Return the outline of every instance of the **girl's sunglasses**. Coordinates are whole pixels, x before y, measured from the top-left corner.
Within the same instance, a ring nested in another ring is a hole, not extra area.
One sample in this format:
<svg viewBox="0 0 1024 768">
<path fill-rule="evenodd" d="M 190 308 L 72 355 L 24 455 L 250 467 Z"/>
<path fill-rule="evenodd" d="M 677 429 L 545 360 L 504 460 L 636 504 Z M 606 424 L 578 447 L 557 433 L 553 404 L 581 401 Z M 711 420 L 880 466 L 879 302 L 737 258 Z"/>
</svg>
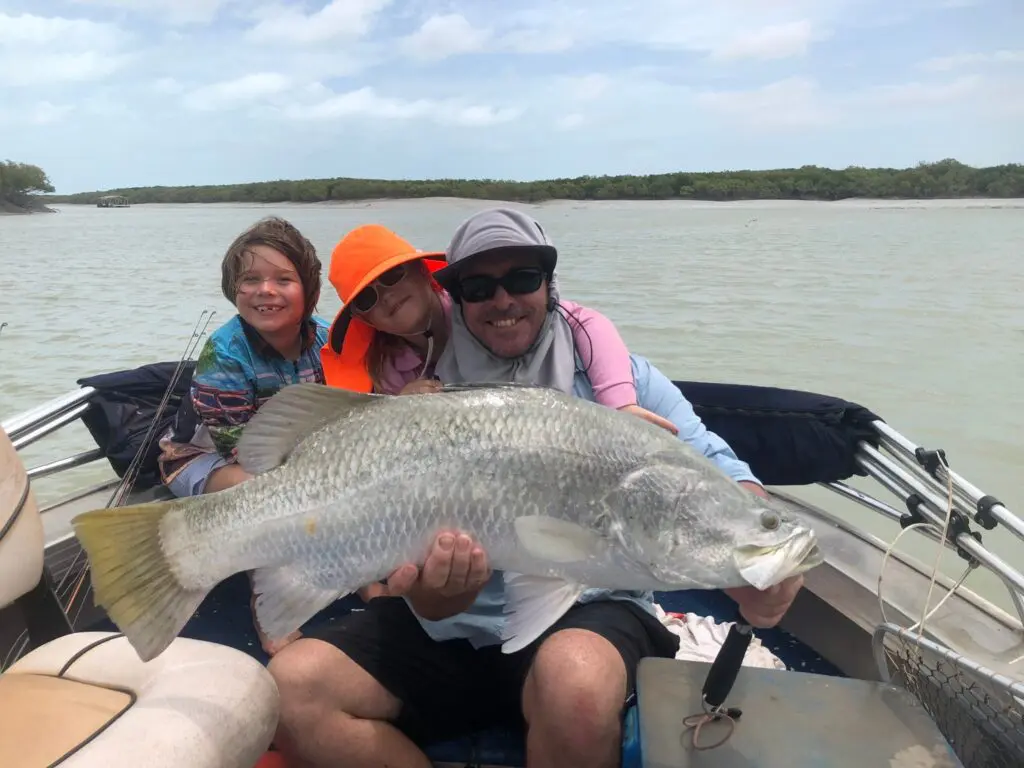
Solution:
<svg viewBox="0 0 1024 768">
<path fill-rule="evenodd" d="M 381 274 L 372 283 L 357 294 L 350 303 L 354 312 L 363 314 L 371 311 L 376 305 L 379 299 L 378 285 L 385 288 L 393 287 L 402 281 L 407 273 L 407 265 L 403 263 Z"/>
<path fill-rule="evenodd" d="M 477 303 L 493 299 L 500 285 L 509 295 L 523 295 L 532 293 L 540 289 L 546 273 L 539 268 L 533 267 L 513 268 L 500 277 L 485 275 L 478 275 L 466 277 L 459 281 L 459 290 L 462 300 L 471 303 Z"/>
</svg>

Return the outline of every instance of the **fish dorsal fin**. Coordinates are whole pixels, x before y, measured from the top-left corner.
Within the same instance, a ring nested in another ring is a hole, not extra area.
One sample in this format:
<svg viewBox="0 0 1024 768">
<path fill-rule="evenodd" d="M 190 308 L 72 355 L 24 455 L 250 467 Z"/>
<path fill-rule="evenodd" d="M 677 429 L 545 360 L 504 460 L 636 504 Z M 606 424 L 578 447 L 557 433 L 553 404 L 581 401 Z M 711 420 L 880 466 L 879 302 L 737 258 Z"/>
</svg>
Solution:
<svg viewBox="0 0 1024 768">
<path fill-rule="evenodd" d="M 315 383 L 302 383 L 286 386 L 264 403 L 244 427 L 238 443 L 238 460 L 241 467 L 251 474 L 260 474 L 283 464 L 298 444 L 309 435 L 325 424 L 343 417 L 347 413 L 361 408 L 388 396 L 362 393 Z"/>
<path fill-rule="evenodd" d="M 488 390 L 523 389 L 529 390 L 544 389 L 552 389 L 545 385 L 520 382 L 463 382 L 461 383 L 450 383 L 442 384 L 441 392 L 454 392 Z"/>
</svg>

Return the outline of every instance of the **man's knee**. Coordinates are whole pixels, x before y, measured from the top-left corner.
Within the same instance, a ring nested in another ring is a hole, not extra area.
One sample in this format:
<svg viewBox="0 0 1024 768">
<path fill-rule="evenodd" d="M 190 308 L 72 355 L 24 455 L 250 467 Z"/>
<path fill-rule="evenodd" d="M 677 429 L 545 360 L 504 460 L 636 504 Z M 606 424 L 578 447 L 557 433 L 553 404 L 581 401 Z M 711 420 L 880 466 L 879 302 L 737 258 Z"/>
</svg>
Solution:
<svg viewBox="0 0 1024 768">
<path fill-rule="evenodd" d="M 291 643 L 271 658 L 267 668 L 278 685 L 282 724 L 291 725 L 307 716 L 318 717 L 326 711 L 367 719 L 388 719 L 397 711 L 398 703 L 372 676 L 334 646 L 316 639 L 302 638 Z"/>
<path fill-rule="evenodd" d="M 325 677 L 329 677 L 330 667 L 337 665 L 339 652 L 327 644 L 316 640 L 299 639 L 285 647 L 270 660 L 267 668 L 277 684 L 281 701 L 282 716 L 289 712 L 299 705 L 308 705 L 326 697 L 327 692 L 324 685 Z"/>
<path fill-rule="evenodd" d="M 627 676 L 624 662 L 619 652 L 610 641 L 589 630 L 572 628 L 556 632 L 543 642 L 538 650 L 524 685 L 523 696 L 523 712 L 528 723 L 536 718 L 577 734 L 580 739 L 592 738 L 595 733 L 605 732 L 619 721 L 626 694 Z"/>
</svg>

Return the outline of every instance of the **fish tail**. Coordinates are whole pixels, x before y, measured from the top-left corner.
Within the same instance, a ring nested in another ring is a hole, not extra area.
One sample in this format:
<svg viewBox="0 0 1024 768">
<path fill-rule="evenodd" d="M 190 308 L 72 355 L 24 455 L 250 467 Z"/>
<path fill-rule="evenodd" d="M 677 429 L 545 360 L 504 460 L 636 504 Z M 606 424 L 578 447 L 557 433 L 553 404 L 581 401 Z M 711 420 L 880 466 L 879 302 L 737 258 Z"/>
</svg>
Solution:
<svg viewBox="0 0 1024 768">
<path fill-rule="evenodd" d="M 180 502 L 170 501 L 95 510 L 79 515 L 72 520 L 72 526 L 88 557 L 96 603 L 105 609 L 109 617 L 126 637 L 143 661 L 149 661 L 164 651 L 176 637 L 208 593 L 209 589 L 189 590 L 181 585 L 162 546 L 160 527 L 162 520 L 180 506 Z"/>
</svg>

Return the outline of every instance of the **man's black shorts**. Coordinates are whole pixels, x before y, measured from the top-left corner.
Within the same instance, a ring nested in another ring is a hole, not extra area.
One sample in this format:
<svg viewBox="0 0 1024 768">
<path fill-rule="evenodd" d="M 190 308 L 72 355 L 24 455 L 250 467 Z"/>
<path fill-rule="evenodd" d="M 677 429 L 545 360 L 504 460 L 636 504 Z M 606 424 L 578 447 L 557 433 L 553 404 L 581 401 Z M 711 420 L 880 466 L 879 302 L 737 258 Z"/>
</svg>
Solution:
<svg viewBox="0 0 1024 768">
<path fill-rule="evenodd" d="M 675 657 L 679 640 L 654 617 L 636 605 L 621 601 L 601 601 L 576 605 L 531 645 L 513 654 L 502 654 L 500 644 L 476 649 L 466 640 L 435 641 L 427 634 L 402 598 L 379 597 L 370 601 L 364 610 L 355 612 L 309 636 L 331 643 L 366 670 L 404 704 L 395 725 L 415 742 L 421 744 L 454 738 L 478 729 L 500 724 L 521 725 L 521 690 L 536 650 L 545 638 L 560 629 L 579 628 L 592 631 L 614 644 L 623 659 L 627 673 L 627 696 L 633 692 L 637 663 L 646 656 Z"/>
</svg>

